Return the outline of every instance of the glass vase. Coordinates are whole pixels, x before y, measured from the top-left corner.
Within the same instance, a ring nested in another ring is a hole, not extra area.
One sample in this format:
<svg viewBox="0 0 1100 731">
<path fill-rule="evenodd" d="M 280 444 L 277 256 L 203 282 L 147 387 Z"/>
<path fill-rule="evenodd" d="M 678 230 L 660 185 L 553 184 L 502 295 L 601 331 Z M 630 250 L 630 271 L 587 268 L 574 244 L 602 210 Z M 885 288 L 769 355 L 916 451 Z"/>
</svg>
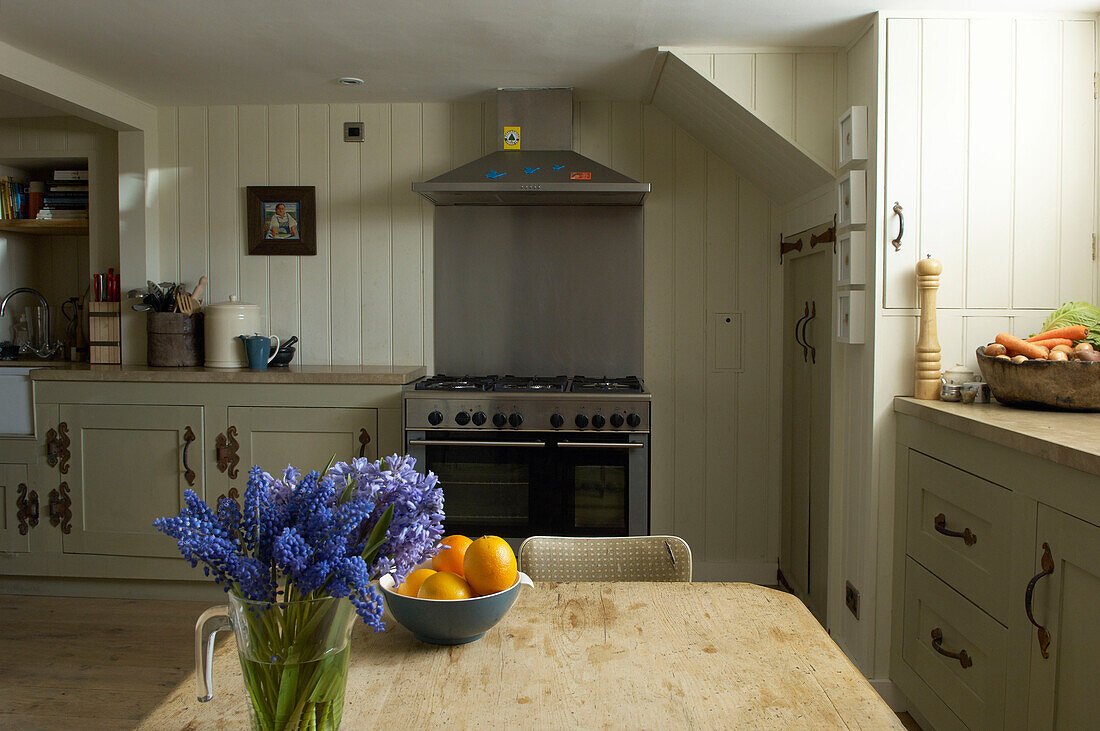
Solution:
<svg viewBox="0 0 1100 731">
<path fill-rule="evenodd" d="M 235 636 L 245 685 L 249 695 L 252 728 L 267 731 L 281 731 L 285 729 L 338 729 L 342 717 L 350 652 L 350 635 L 357 615 L 349 599 L 332 597 L 286 602 L 255 602 L 230 593 L 230 605 L 208 609 L 200 618 L 196 627 L 196 653 L 199 701 L 204 702 L 213 698 L 211 673 L 215 632 L 232 628 Z"/>
</svg>

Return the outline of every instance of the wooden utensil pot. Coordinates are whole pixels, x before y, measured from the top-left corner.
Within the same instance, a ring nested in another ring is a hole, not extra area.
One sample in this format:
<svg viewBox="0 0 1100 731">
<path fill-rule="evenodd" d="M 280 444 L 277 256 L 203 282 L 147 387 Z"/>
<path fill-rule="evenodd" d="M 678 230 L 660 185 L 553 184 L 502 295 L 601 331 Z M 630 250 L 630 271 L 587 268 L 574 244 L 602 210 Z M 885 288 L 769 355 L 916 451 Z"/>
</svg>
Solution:
<svg viewBox="0 0 1100 731">
<path fill-rule="evenodd" d="M 204 356 L 203 337 L 203 313 L 189 314 L 170 312 L 147 312 L 147 361 L 149 366 L 164 367 L 202 366 Z"/>
</svg>

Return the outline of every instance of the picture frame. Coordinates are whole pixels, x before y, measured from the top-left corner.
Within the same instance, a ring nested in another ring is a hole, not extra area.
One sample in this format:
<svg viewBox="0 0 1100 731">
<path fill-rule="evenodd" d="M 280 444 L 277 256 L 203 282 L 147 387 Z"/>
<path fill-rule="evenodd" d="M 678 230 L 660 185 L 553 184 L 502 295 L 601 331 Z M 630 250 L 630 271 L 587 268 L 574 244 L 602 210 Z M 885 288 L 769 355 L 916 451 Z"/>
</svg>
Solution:
<svg viewBox="0 0 1100 731">
<path fill-rule="evenodd" d="M 316 211 L 314 186 L 247 186 L 246 191 L 247 226 L 246 237 L 249 255 L 276 255 L 307 256 L 316 255 Z"/>
</svg>

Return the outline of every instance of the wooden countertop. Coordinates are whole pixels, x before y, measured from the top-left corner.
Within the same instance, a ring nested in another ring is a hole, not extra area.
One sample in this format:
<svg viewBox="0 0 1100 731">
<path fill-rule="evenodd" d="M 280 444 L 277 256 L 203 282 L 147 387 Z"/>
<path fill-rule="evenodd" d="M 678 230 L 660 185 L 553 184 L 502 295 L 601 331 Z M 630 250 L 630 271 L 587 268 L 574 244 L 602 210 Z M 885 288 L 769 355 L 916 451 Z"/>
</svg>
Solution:
<svg viewBox="0 0 1100 731">
<path fill-rule="evenodd" d="M 172 368 L 160 368 L 141 365 L 95 365 L 71 363 L 47 366 L 31 371 L 30 378 L 35 381 L 79 381 L 102 382 L 282 384 L 379 385 L 404 385 L 426 374 L 425 366 L 305 366 L 293 365 L 259 371 L 194 367 Z"/>
<path fill-rule="evenodd" d="M 685 583 L 541 583 L 524 590 L 509 614 L 482 639 L 466 645 L 448 647 L 423 644 L 390 619 L 388 631 L 375 635 L 360 623 L 354 632 L 343 727 L 466 728 L 478 726 L 509 728 L 608 727 L 901 728 L 901 723 L 800 601 L 788 594 L 749 584 Z M 248 704 L 234 642 L 221 643 L 214 654 L 214 700 L 198 704 L 193 673 L 139 720 L 140 728 L 248 728 Z"/>
<path fill-rule="evenodd" d="M 911 397 L 896 397 L 894 403 L 895 411 L 940 425 L 1072 468 L 1100 476 L 1100 413 L 1061 412 L 1022 409 L 1005 406 L 999 403 L 981 404 L 919 400 Z"/>
</svg>

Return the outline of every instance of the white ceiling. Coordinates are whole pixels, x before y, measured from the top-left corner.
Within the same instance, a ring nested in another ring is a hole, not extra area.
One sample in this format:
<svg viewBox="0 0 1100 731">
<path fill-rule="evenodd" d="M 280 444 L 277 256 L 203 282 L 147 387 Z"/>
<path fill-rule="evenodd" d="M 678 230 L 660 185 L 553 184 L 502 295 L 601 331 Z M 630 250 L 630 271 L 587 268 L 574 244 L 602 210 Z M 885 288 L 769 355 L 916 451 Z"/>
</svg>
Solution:
<svg viewBox="0 0 1100 731">
<path fill-rule="evenodd" d="M 661 45 L 845 45 L 875 9 L 912 8 L 954 10 L 1097 11 L 1097 0 L 709 0 L 160 0 L 0 0 L 0 40 L 157 105 L 182 104 L 435 100 L 470 98 L 496 86 L 573 85 L 581 98 L 639 99 L 646 86 L 654 47 Z M 339 76 L 364 77 L 366 86 L 343 88 L 333 82 Z"/>
</svg>

